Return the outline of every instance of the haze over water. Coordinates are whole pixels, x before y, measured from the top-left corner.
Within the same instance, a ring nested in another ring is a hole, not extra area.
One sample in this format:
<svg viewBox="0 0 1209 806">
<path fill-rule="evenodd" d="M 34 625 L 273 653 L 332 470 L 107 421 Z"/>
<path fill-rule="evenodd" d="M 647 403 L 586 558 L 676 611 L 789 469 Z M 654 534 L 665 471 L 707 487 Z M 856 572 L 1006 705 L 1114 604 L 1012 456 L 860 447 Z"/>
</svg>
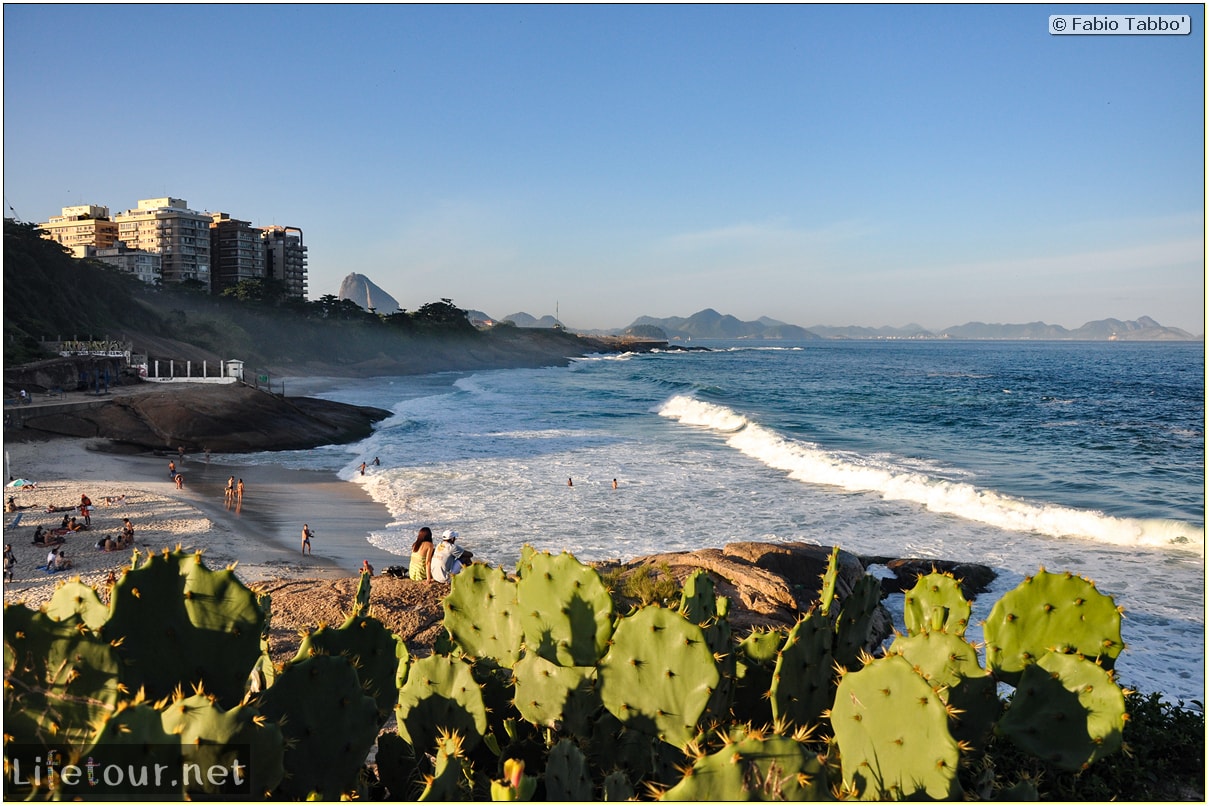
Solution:
<svg viewBox="0 0 1209 806">
<path fill-rule="evenodd" d="M 931 342 L 840 341 L 792 342 L 707 342 L 712 351 L 592 357 L 562 367 L 333 382 L 320 396 L 390 409 L 395 413 L 361 444 L 251 457 L 251 461 L 333 469 L 386 505 L 396 520 L 369 540 L 405 558 L 418 527 L 457 528 L 464 545 L 489 562 L 511 568 L 524 544 L 589 560 L 714 547 L 741 540 L 804 541 L 869 555 L 947 559 L 988 564 L 1001 572 L 994 589 L 977 600 L 975 618 L 984 618 L 997 597 L 1040 567 L 1086 575 L 1125 608 L 1125 650 L 1117 666 L 1122 683 L 1176 699 L 1204 701 L 1204 355 L 1201 343 Z M 361 477 L 357 467 L 377 455 L 382 464 Z"/>
</svg>

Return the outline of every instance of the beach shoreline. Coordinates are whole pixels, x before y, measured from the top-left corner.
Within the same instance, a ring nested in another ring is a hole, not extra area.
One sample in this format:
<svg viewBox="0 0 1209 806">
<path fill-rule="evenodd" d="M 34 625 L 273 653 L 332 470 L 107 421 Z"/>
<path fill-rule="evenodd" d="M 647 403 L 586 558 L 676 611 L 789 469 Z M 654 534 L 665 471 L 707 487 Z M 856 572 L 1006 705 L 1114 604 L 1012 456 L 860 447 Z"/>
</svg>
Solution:
<svg viewBox="0 0 1209 806">
<path fill-rule="evenodd" d="M 43 440 L 4 440 L 7 476 L 36 482 L 36 488 L 5 488 L 5 501 L 11 496 L 20 510 L 4 514 L 4 540 L 17 557 L 13 580 L 4 584 L 4 603 L 24 602 L 35 608 L 49 599 L 60 582 L 77 577 L 100 590 L 111 570 L 118 575 L 132 563 L 130 549 L 107 552 L 94 548 L 98 538 L 120 534 L 123 518 L 130 517 L 135 529 L 135 548 L 141 556 L 177 548 L 201 552 L 207 568 L 235 567 L 235 574 L 250 587 L 290 580 L 356 577 L 365 559 L 378 571 L 389 565 L 406 565 L 406 559 L 370 545 L 368 535 L 390 522 L 390 512 L 356 485 L 346 483 L 329 471 L 294 470 L 272 465 L 245 466 L 207 461 L 203 454 L 186 454 L 183 462 L 175 453 L 115 453 L 107 441 L 51 438 Z M 90 529 L 69 535 L 62 547 L 73 564 L 70 570 L 49 574 L 37 567 L 45 564 L 48 548 L 31 544 L 35 527 L 57 528 L 66 514 L 82 522 L 79 511 L 63 511 L 79 505 L 81 495 L 87 495 L 94 504 Z M 245 482 L 243 501 L 225 502 L 226 481 L 232 476 Z M 312 529 L 312 555 L 301 554 L 301 530 L 304 522 Z M 169 461 L 175 461 L 184 482 L 179 490 L 169 474 Z"/>
</svg>

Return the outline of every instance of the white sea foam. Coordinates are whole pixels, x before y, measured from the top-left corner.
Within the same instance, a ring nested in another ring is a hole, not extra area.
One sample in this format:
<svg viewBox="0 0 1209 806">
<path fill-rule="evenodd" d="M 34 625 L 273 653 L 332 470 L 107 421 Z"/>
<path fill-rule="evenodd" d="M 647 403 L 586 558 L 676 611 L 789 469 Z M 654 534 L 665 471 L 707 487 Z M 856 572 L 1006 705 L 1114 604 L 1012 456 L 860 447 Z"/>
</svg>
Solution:
<svg viewBox="0 0 1209 806">
<path fill-rule="evenodd" d="M 875 458 L 848 452 L 826 450 L 815 444 L 785 437 L 731 409 L 677 394 L 658 408 L 659 415 L 726 435 L 726 443 L 744 454 L 805 483 L 828 485 L 851 491 L 879 493 L 884 499 L 913 502 L 933 512 L 943 513 L 1013 531 L 1036 533 L 1052 537 L 1078 537 L 1116 545 L 1179 549 L 1204 555 L 1204 528 L 1173 520 L 1118 518 L 1099 512 L 1026 501 L 962 482 L 947 481 Z"/>
</svg>

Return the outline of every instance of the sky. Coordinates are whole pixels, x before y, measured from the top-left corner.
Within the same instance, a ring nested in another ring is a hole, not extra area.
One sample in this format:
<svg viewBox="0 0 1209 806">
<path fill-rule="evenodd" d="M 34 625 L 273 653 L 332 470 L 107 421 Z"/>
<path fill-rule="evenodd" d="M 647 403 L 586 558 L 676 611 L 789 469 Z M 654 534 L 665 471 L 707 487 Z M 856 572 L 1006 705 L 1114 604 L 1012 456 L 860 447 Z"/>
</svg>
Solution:
<svg viewBox="0 0 1209 806">
<path fill-rule="evenodd" d="M 254 224 L 300 226 L 309 252 L 309 299 L 335 293 L 348 273 L 363 273 L 410 310 L 442 299 L 493 316 L 555 314 L 574 330 L 622 328 L 641 316 L 688 316 L 707 307 L 746 321 L 765 316 L 795 325 L 947 327 L 972 322 L 1045 322 L 1075 328 L 1093 319 L 1149 317 L 1196 334 L 1205 333 L 1205 37 L 1202 5 L 277 5 L 5 5 L 3 11 L 3 176 L 5 215 L 42 223 L 68 205 L 99 204 L 121 213 L 146 198 L 183 197 L 195 211 L 225 212 Z M 1049 14 L 1189 14 L 1191 35 L 1060 36 L 1049 33 Z"/>
</svg>

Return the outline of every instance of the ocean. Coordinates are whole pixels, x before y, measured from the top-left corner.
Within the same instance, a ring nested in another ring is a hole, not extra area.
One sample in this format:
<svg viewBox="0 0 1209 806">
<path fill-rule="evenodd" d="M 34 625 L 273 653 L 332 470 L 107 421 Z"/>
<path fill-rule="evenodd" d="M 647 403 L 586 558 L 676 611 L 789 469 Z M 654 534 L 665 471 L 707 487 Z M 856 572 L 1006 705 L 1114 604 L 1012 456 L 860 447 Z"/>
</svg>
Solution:
<svg viewBox="0 0 1209 806">
<path fill-rule="evenodd" d="M 866 341 L 699 341 L 709 349 L 584 357 L 562 367 L 351 380 L 292 379 L 289 392 L 390 409 L 394 414 L 362 443 L 303 451 L 230 457 L 230 461 L 331 469 L 387 506 L 394 520 L 366 540 L 405 559 L 418 527 L 458 530 L 461 544 L 489 562 L 511 568 L 524 544 L 592 560 L 720 546 L 735 541 L 798 541 L 842 548 L 858 554 L 945 559 L 988 564 L 1001 574 L 990 592 L 977 598 L 974 618 L 984 618 L 997 598 L 1040 567 L 1087 576 L 1124 608 L 1125 650 L 1117 665 L 1121 683 L 1176 700 L 1204 702 L 1205 531 L 1204 347 L 1201 343 Z"/>
</svg>

